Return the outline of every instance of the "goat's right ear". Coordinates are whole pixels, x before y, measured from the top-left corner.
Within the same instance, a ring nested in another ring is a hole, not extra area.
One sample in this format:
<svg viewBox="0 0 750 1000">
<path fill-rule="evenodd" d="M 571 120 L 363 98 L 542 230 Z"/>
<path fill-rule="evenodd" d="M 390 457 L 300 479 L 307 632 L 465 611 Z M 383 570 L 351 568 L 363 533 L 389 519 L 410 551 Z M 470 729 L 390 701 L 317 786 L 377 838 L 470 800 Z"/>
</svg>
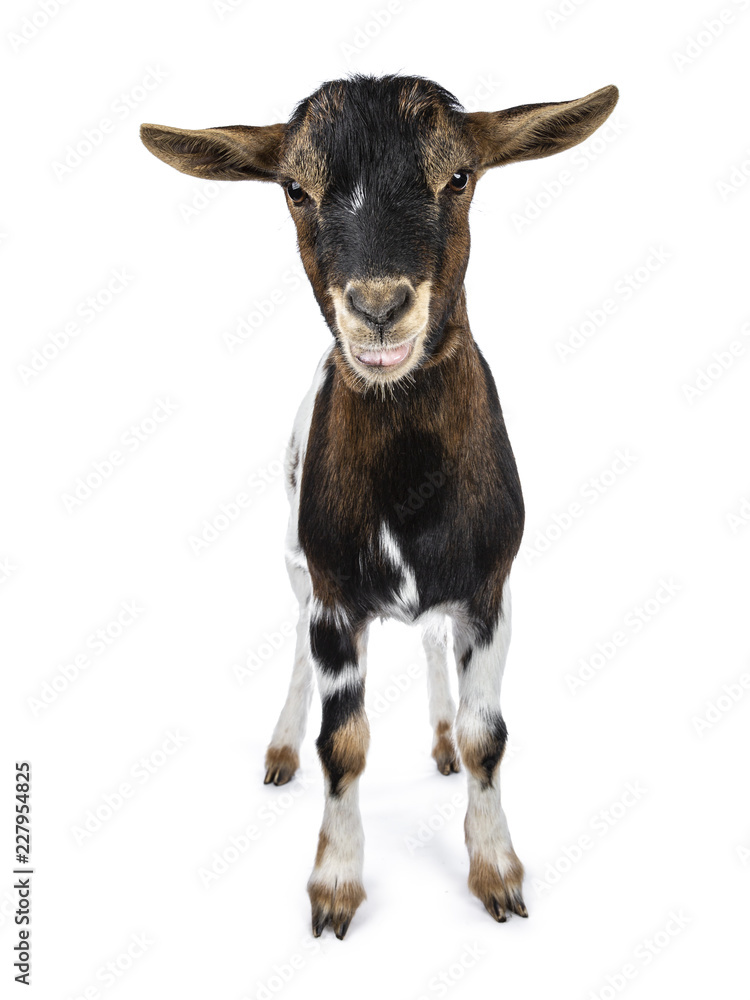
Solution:
<svg viewBox="0 0 750 1000">
<path fill-rule="evenodd" d="M 260 127 L 244 126 L 231 126 L 192 130 L 143 123 L 139 132 L 143 143 L 156 157 L 180 171 L 193 176 L 215 180 L 253 180 L 277 181 L 277 167 L 287 125 L 281 124 Z"/>
</svg>

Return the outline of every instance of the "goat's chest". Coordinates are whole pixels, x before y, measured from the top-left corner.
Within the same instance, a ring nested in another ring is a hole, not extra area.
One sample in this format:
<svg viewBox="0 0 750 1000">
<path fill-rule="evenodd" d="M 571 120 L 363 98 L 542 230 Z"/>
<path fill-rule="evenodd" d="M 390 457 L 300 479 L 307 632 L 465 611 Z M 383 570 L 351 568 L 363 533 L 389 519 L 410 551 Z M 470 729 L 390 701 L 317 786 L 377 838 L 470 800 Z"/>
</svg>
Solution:
<svg viewBox="0 0 750 1000">
<path fill-rule="evenodd" d="M 367 614 L 394 614 L 410 618 L 437 604 L 469 598 L 493 572 L 497 565 L 514 555 L 520 541 L 519 519 L 523 519 L 520 492 L 510 451 L 510 478 L 507 471 L 508 459 L 493 439 L 483 443 L 469 434 L 450 436 L 413 419 L 395 419 L 391 411 L 376 411 L 375 417 L 354 413 L 336 414 L 323 387 L 316 400 L 300 483 L 298 534 L 317 596 L 328 603 L 347 603 Z"/>
</svg>

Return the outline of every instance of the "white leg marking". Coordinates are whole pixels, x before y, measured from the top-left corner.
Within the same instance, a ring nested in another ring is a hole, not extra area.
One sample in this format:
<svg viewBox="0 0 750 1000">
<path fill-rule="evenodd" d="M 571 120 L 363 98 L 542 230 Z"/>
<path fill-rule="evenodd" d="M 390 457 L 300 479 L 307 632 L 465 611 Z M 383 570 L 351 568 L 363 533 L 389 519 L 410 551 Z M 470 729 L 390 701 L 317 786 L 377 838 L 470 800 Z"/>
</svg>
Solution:
<svg viewBox="0 0 750 1000">
<path fill-rule="evenodd" d="M 450 688 L 447 649 L 447 628 L 444 623 L 438 632 L 433 626 L 424 632 L 422 640 L 427 660 L 427 675 L 430 724 L 434 730 L 440 722 L 454 723 L 456 709 Z"/>
<path fill-rule="evenodd" d="M 511 636 L 511 604 L 509 583 L 506 579 L 502 600 L 502 614 L 491 643 L 488 647 L 473 646 L 468 664 L 461 669 L 461 658 L 469 646 L 468 636 L 457 629 L 456 654 L 459 665 L 459 705 L 456 726 L 459 747 L 480 745 L 488 730 L 488 716 L 498 717 L 500 713 L 500 689 Z M 472 862 L 477 859 L 496 866 L 502 877 L 518 870 L 520 864 L 514 852 L 506 818 L 501 803 L 499 768 L 495 770 L 492 783 L 488 785 L 480 775 L 473 774 L 466 767 L 468 784 L 468 806 L 465 823 L 467 845 Z"/>
<path fill-rule="evenodd" d="M 313 676 L 309 645 L 308 600 L 310 589 L 310 580 L 307 571 L 295 566 L 288 564 L 288 569 L 293 588 L 300 602 L 300 606 L 293 671 L 287 697 L 272 736 L 270 746 L 275 748 L 290 747 L 298 752 L 305 734 L 313 687 Z"/>
</svg>

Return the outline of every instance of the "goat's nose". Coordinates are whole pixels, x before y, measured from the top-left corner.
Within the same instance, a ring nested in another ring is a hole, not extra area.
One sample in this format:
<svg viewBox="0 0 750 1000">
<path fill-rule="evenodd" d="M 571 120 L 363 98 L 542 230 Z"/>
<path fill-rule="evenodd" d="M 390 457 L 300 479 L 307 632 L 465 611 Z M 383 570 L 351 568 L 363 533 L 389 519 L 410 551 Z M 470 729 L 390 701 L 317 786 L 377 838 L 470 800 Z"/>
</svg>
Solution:
<svg viewBox="0 0 750 1000">
<path fill-rule="evenodd" d="M 346 296 L 347 304 L 351 311 L 372 325 L 381 326 L 393 324 L 409 310 L 413 301 L 413 292 L 410 285 L 406 282 L 384 285 L 363 283 L 351 284 Z"/>
</svg>

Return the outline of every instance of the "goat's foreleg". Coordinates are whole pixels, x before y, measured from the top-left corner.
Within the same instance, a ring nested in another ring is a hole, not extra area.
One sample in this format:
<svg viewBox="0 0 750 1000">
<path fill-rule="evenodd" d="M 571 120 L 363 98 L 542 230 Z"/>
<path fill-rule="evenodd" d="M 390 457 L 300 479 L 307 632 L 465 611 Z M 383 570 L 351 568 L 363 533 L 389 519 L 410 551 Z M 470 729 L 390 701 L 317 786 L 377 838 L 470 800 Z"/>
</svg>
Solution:
<svg viewBox="0 0 750 1000">
<path fill-rule="evenodd" d="M 353 628 L 332 612 L 318 608 L 311 616 L 310 645 L 322 701 L 322 724 L 317 746 L 324 774 L 325 790 L 325 806 L 314 867 L 307 886 L 312 906 L 312 929 L 316 938 L 330 922 L 338 938 L 343 938 L 356 910 L 365 897 L 362 879 L 364 836 L 358 801 L 359 777 L 364 769 L 369 741 L 369 728 L 364 707 L 364 663 L 366 627 Z"/>
<path fill-rule="evenodd" d="M 499 617 L 494 622 L 484 622 L 479 630 L 466 625 L 456 627 L 456 656 L 459 679 L 459 706 L 456 725 L 457 742 L 467 774 L 468 788 L 468 806 L 465 821 L 465 836 L 470 859 L 469 887 L 496 920 L 504 922 L 508 910 L 524 917 L 528 915 L 522 896 L 523 867 L 513 848 L 506 818 L 501 805 L 500 784 L 500 765 L 507 739 L 507 732 L 500 708 L 500 687 L 511 634 L 510 590 L 506 582 Z"/>
</svg>

